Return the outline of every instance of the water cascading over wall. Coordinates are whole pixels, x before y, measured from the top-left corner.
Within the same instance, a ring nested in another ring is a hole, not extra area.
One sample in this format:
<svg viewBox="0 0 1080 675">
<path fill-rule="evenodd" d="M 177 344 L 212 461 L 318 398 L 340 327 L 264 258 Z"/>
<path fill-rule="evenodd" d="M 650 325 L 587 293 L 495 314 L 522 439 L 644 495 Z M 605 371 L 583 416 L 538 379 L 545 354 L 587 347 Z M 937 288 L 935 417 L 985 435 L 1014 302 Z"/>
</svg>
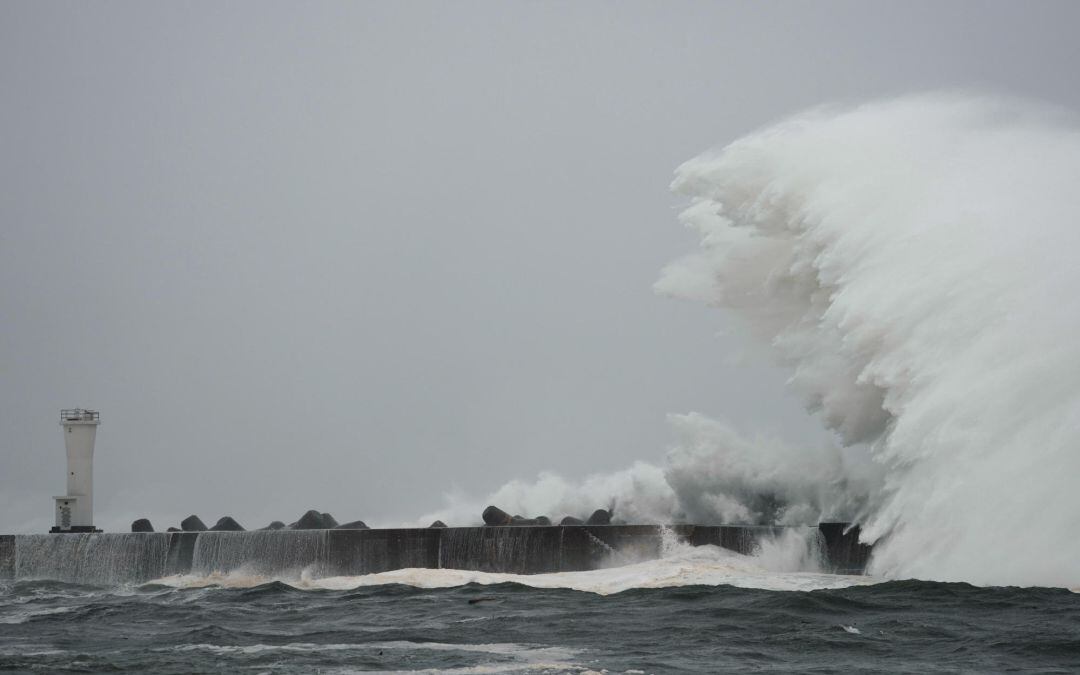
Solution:
<svg viewBox="0 0 1080 675">
<path fill-rule="evenodd" d="M 412 568 L 436 569 L 440 567 L 440 549 L 442 538 L 450 529 L 475 529 L 479 528 L 419 529 L 391 529 L 349 530 L 329 530 L 329 573 L 347 576 L 378 573 L 397 569 Z"/>
<path fill-rule="evenodd" d="M 170 535 L 163 533 L 99 535 L 101 534 L 60 534 L 14 536 L 14 562 L 13 577 L 19 579 L 46 579 L 72 582 L 108 585 L 126 583 L 140 583 L 165 576 L 170 546 Z"/>
<path fill-rule="evenodd" d="M 195 536 L 190 573 L 198 575 L 220 574 L 240 571 L 254 575 L 274 577 L 298 577 L 304 571 L 316 576 L 320 575 L 327 566 L 329 549 L 329 530 L 286 531 L 231 532 L 203 532 Z"/>
<path fill-rule="evenodd" d="M 618 566 L 662 557 L 673 544 L 714 545 L 748 555 L 767 553 L 786 537 L 796 536 L 805 540 L 823 570 L 861 574 L 871 549 L 858 543 L 858 529 L 837 522 L 808 531 L 804 528 L 677 525 L 434 528 L 416 529 L 336 530 L 96 534 L 0 535 L 0 579 L 45 579 L 107 585 L 144 582 L 179 574 L 209 575 L 234 573 L 271 578 L 354 576 L 407 568 L 458 569 L 520 574 L 580 571 Z"/>
<path fill-rule="evenodd" d="M 521 528 L 503 527 L 481 528 L 451 528 L 442 534 L 439 549 L 439 567 L 454 569 L 468 569 L 489 572 L 507 572 L 517 574 L 555 572 L 561 569 L 564 532 L 566 528 L 532 527 Z"/>
</svg>

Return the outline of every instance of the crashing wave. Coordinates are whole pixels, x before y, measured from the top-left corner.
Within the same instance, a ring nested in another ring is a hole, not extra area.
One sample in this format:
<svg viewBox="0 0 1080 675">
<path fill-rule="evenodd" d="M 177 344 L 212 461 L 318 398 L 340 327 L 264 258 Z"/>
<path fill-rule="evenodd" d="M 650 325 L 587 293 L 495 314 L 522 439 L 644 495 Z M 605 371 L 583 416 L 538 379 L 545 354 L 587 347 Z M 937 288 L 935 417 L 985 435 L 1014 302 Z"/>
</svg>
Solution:
<svg viewBox="0 0 1080 675">
<path fill-rule="evenodd" d="M 1063 112 L 1018 100 L 955 94 L 928 94 L 850 107 L 822 107 L 791 118 L 681 165 L 672 188 L 691 200 L 680 219 L 702 237 L 699 250 L 665 268 L 656 290 L 670 296 L 698 301 L 737 314 L 791 372 L 790 385 L 839 441 L 834 447 L 797 447 L 766 437 L 746 437 L 725 423 L 694 414 L 670 417 L 677 439 L 662 466 L 640 463 L 622 472 L 575 482 L 547 473 L 533 483 L 511 482 L 486 500 L 523 513 L 559 515 L 615 504 L 617 517 L 641 522 L 748 522 L 809 523 L 832 518 L 861 520 L 864 540 L 877 542 L 871 571 L 881 575 L 984 583 L 1076 586 L 1080 576 L 1080 501 L 1074 488 L 1080 467 L 1080 266 L 1076 262 L 1080 244 L 1080 133 L 1074 119 Z M 434 516 L 458 521 L 475 517 L 477 504 L 460 500 Z"/>
</svg>

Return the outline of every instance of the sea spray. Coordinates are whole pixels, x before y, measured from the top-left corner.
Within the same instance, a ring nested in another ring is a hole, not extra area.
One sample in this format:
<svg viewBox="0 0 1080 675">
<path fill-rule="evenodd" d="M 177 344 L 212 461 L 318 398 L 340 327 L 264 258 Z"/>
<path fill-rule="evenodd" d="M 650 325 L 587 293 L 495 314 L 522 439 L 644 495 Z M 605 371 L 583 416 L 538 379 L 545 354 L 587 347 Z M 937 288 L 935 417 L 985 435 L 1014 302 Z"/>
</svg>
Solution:
<svg viewBox="0 0 1080 675">
<path fill-rule="evenodd" d="M 547 472 L 534 481 L 512 481 L 483 501 L 455 498 L 448 508 L 422 518 L 469 524 L 488 502 L 525 514 L 578 515 L 609 505 L 627 522 L 770 523 L 811 525 L 822 520 L 861 521 L 864 541 L 875 542 L 873 574 L 982 583 L 1077 586 L 1080 577 L 1080 495 L 1074 487 L 1080 468 L 1080 309 L 1074 293 L 1080 286 L 1080 190 L 1080 133 L 1074 118 L 1062 112 L 1011 99 L 933 93 L 859 106 L 817 108 L 692 160 L 679 168 L 672 189 L 691 200 L 680 219 L 702 236 L 699 250 L 665 268 L 656 290 L 735 313 L 791 371 L 790 385 L 839 440 L 835 445 L 793 445 L 694 413 L 669 417 L 676 438 L 662 465 L 639 462 L 624 471 L 572 480 Z"/>
<path fill-rule="evenodd" d="M 863 538 L 877 541 L 872 570 L 892 576 L 1009 584 L 1070 585 L 1080 578 L 1080 502 L 1075 486 L 1080 470 L 1080 308 L 1074 292 L 1080 287 L 1080 193 L 1073 184 L 1080 173 L 1080 131 L 1059 112 L 1011 100 L 930 94 L 845 109 L 819 108 L 680 166 L 673 188 L 691 199 L 682 220 L 701 234 L 701 250 L 667 269 L 657 288 L 671 295 L 699 300 L 738 313 L 792 370 L 791 385 L 842 441 L 880 465 L 884 480 L 869 496 Z"/>
<path fill-rule="evenodd" d="M 817 527 L 786 527 L 782 528 L 747 528 L 740 531 L 747 538 L 739 545 L 745 552 L 741 555 L 766 572 L 779 573 L 817 573 L 825 570 L 826 555 L 824 538 Z M 668 526 L 659 526 L 659 560 L 699 559 L 703 553 L 707 557 L 715 554 L 716 550 L 711 546 L 701 547 L 695 546 L 679 535 L 675 528 Z M 724 551 L 722 555 L 731 555 Z"/>
<path fill-rule="evenodd" d="M 756 563 L 768 571 L 781 573 L 800 572 L 820 572 L 826 569 L 826 556 L 824 538 L 818 528 L 802 527 L 798 528 L 788 528 L 775 535 L 760 538 L 752 555 Z"/>
<path fill-rule="evenodd" d="M 526 573 L 511 571 L 520 555 L 535 555 L 531 542 L 540 542 L 549 554 L 559 537 L 571 532 L 584 534 L 587 528 L 507 528 L 491 527 L 443 531 L 449 534 L 446 565 L 438 569 L 409 567 L 367 574 L 316 574 L 309 567 L 300 575 L 259 574 L 241 566 L 226 570 L 165 577 L 157 583 L 184 588 L 220 587 L 231 588 L 251 588 L 275 580 L 299 589 L 348 589 L 399 584 L 423 588 L 442 588 L 475 584 L 516 584 L 533 588 L 572 589 L 605 595 L 639 588 L 663 588 L 699 585 L 728 585 L 745 588 L 800 591 L 874 584 L 882 580 L 869 577 L 823 574 L 817 528 L 758 528 L 747 541 L 747 555 L 715 545 L 692 545 L 681 528 L 655 528 L 635 546 L 622 539 L 616 549 L 599 538 L 595 549 L 597 568 L 566 572 L 553 563 L 548 572 Z M 454 566 L 454 556 L 474 566 L 478 556 L 484 560 L 501 558 L 502 572 Z M 531 529 L 540 539 L 526 536 Z M 615 536 L 616 532 L 600 533 L 605 537 Z"/>
<path fill-rule="evenodd" d="M 496 504 L 518 514 L 547 514 L 557 521 L 566 514 L 585 518 L 595 507 L 612 508 L 616 522 L 660 524 L 684 522 L 704 524 L 757 524 L 814 525 L 825 520 L 850 521 L 865 510 L 869 494 L 881 480 L 879 467 L 846 449 L 833 446 L 797 448 L 767 434 L 745 435 L 730 424 L 694 413 L 667 416 L 675 437 L 662 466 L 640 461 L 622 471 L 573 480 L 545 471 L 534 481 L 513 480 L 482 500 L 449 494 L 445 508 L 422 516 L 414 524 L 418 526 L 436 518 L 454 524 L 477 524 L 485 504 Z"/>
</svg>

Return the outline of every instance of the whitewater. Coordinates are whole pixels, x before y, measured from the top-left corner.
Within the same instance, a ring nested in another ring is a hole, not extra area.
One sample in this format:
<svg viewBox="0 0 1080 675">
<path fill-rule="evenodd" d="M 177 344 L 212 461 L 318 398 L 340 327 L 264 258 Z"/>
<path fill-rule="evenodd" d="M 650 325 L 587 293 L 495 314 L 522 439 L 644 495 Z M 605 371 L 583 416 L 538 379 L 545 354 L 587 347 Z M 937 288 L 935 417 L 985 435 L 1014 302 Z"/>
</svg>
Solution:
<svg viewBox="0 0 1080 675">
<path fill-rule="evenodd" d="M 604 501 L 628 522 L 672 522 L 808 524 L 828 519 L 861 521 L 864 541 L 876 544 L 870 570 L 875 576 L 1009 585 L 1080 586 L 1080 396 L 1080 264 L 1080 190 L 1080 134 L 1075 116 L 1040 104 L 997 96 L 935 92 L 854 106 L 823 106 L 776 123 L 680 165 L 671 188 L 689 201 L 680 220 L 700 235 L 700 248 L 665 268 L 655 289 L 664 295 L 701 302 L 734 315 L 790 373 L 789 385 L 834 435 L 837 443 L 802 447 L 694 413 L 669 416 L 676 437 L 662 465 L 640 462 L 623 471 L 575 481 L 547 472 L 534 481 L 512 481 L 486 499 L 522 513 L 577 513 Z M 481 503 L 455 496 L 445 509 L 423 518 L 460 519 Z"/>
<path fill-rule="evenodd" d="M 713 545 L 694 546 L 681 540 L 670 530 L 665 530 L 659 558 L 613 551 L 602 568 L 595 570 L 533 574 L 500 573 L 448 568 L 408 568 L 355 576 L 327 576 L 314 565 L 299 569 L 266 571 L 240 563 L 212 571 L 201 569 L 189 574 L 163 577 L 150 582 L 178 589 L 217 587 L 243 589 L 276 582 L 301 590 L 344 590 L 392 585 L 431 589 L 448 588 L 473 584 L 485 586 L 510 583 L 537 589 L 567 589 L 607 596 L 633 589 L 728 585 L 740 588 L 780 591 L 807 591 L 873 584 L 880 581 L 868 576 L 824 573 L 818 532 L 807 528 L 791 529 L 779 536 L 763 539 L 752 555 L 745 555 Z"/>
<path fill-rule="evenodd" d="M 1080 621 L 1080 495 L 1073 489 L 1080 466 L 1080 309 L 1076 300 L 1079 194 L 1068 182 L 1080 173 L 1080 128 L 1068 114 L 1028 102 L 963 94 L 927 94 L 862 105 L 820 107 L 770 126 L 679 166 L 672 188 L 687 201 L 680 220 L 700 235 L 700 247 L 663 270 L 656 291 L 727 311 L 791 374 L 789 383 L 836 441 L 800 444 L 693 412 L 669 416 L 674 438 L 661 462 L 640 462 L 614 473 L 571 480 L 553 473 L 508 483 L 481 501 L 453 494 L 443 509 L 414 523 L 474 524 L 486 503 L 529 516 L 585 515 L 598 507 L 613 509 L 616 522 L 791 525 L 747 555 L 714 546 L 690 546 L 666 528 L 660 551 L 628 557 L 615 550 L 601 570 L 525 575 L 446 569 L 401 569 L 359 576 L 333 576 L 318 568 L 325 531 L 291 532 L 289 547 L 274 533 L 215 533 L 196 542 L 190 575 L 160 577 L 169 557 L 160 535 L 28 536 L 16 540 L 16 577 L 0 581 L 0 667 L 16 671 L 259 672 L 570 673 L 775 672 L 1080 671 L 1076 629 Z M 823 574 L 819 534 L 814 525 L 825 520 L 857 522 L 874 549 L 869 575 Z"/>
</svg>

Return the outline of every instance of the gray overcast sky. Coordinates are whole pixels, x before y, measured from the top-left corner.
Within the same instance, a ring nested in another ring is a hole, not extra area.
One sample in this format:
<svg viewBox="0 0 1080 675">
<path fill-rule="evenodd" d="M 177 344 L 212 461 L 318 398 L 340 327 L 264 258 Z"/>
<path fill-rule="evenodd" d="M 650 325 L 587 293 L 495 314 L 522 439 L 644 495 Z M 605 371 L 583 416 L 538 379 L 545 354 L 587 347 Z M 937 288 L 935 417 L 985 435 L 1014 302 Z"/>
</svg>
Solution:
<svg viewBox="0 0 1080 675">
<path fill-rule="evenodd" d="M 209 522 L 228 512 L 252 528 L 315 507 L 345 519 L 391 522 L 434 510 L 450 488 L 481 496 L 509 480 L 552 468 L 569 477 L 622 468 L 635 459 L 659 461 L 669 437 L 664 414 L 695 410 L 797 440 L 823 438 L 783 386 L 785 375 L 744 345 L 719 312 L 655 297 L 650 288 L 661 267 L 696 244 L 678 224 L 668 185 L 678 163 L 786 114 L 823 102 L 860 100 L 933 88 L 971 87 L 1031 96 L 1080 110 L 1080 2 L 983 2 L 152 3 L 8 2 L 0 10 L 0 531 L 39 531 L 51 525 L 51 496 L 64 492 L 64 444 L 57 421 L 60 407 L 87 406 L 103 411 L 96 459 L 97 525 L 124 530 L 133 517 L 149 514 L 160 529 L 195 511 Z"/>
</svg>

